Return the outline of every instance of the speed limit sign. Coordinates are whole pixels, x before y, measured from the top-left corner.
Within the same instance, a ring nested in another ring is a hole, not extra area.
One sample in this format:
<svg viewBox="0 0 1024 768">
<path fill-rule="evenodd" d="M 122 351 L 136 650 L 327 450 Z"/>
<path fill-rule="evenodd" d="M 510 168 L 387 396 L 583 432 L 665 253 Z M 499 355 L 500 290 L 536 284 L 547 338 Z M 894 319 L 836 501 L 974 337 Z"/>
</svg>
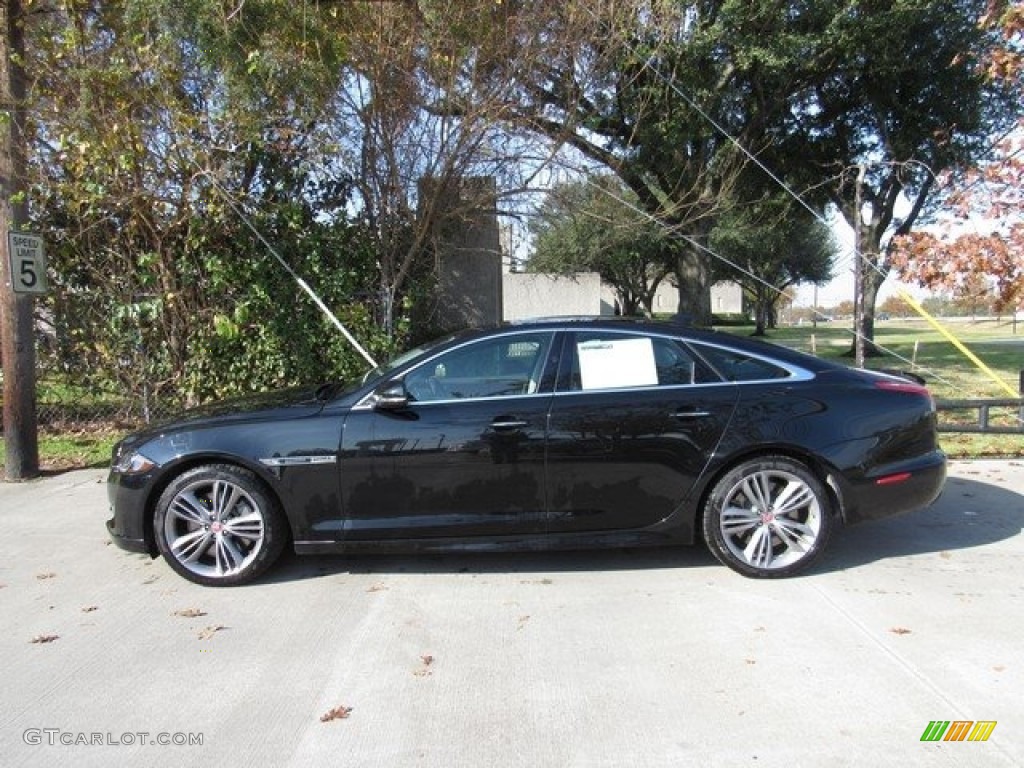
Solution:
<svg viewBox="0 0 1024 768">
<path fill-rule="evenodd" d="M 12 289 L 16 293 L 28 293 L 41 294 L 46 292 L 46 266 L 43 248 L 43 239 L 40 235 L 10 231 L 8 235 L 8 250 L 10 262 L 10 273 Z"/>
</svg>

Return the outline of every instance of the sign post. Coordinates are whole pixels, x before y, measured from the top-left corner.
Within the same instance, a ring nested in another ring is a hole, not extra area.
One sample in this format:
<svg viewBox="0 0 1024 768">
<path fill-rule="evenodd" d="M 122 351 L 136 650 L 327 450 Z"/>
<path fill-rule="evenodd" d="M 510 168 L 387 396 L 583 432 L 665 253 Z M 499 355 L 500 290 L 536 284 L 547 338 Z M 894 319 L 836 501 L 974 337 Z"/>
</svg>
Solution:
<svg viewBox="0 0 1024 768">
<path fill-rule="evenodd" d="M 22 480 L 37 476 L 39 468 L 38 435 L 35 399 L 36 392 L 35 349 L 33 311 L 34 293 L 45 291 L 45 274 L 43 270 L 41 240 L 30 235 L 16 248 L 8 248 L 8 254 L 0 253 L 0 354 L 3 371 L 3 418 L 2 427 L 5 451 L 5 480 Z M 27 219 L 25 168 L 26 139 L 24 134 L 26 79 L 24 68 L 25 54 L 25 18 L 23 0 L 0 0 L 0 102 L 3 106 L 4 119 L 0 123 L 0 252 L 12 243 L 11 237 L 3 237 L 13 229 L 13 237 Z"/>
</svg>

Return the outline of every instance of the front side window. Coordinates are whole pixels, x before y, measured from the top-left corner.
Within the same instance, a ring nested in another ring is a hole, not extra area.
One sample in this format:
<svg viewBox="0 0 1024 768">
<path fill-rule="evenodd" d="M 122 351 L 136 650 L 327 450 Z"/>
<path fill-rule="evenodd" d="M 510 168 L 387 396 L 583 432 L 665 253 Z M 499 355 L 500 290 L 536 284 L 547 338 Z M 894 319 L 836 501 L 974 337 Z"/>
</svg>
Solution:
<svg viewBox="0 0 1024 768">
<path fill-rule="evenodd" d="M 604 332 L 575 333 L 567 386 L 568 390 L 581 391 L 687 385 L 718 381 L 713 372 L 676 340 L 666 337 Z"/>
<path fill-rule="evenodd" d="M 552 333 L 536 333 L 505 336 L 483 340 L 446 352 L 407 373 L 405 377 L 405 387 L 411 399 L 421 402 L 516 396 L 536 393 L 551 341 Z"/>
</svg>

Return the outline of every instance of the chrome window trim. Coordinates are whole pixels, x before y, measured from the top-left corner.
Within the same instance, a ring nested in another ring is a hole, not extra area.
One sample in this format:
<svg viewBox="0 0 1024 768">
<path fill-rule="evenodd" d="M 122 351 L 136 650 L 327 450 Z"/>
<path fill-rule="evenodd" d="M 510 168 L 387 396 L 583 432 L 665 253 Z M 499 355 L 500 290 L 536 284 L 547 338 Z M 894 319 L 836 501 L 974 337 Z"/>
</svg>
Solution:
<svg viewBox="0 0 1024 768">
<path fill-rule="evenodd" d="M 405 371 L 402 377 L 415 370 L 430 363 L 437 358 L 445 354 L 461 349 L 470 345 L 500 338 L 506 338 L 521 335 L 531 335 L 535 336 L 545 334 L 549 336 L 549 344 L 546 351 L 546 355 L 550 356 L 552 344 L 556 335 L 561 329 L 515 328 L 498 334 L 471 339 L 438 352 Z M 550 396 L 552 393 L 529 393 L 531 394 L 496 396 L 483 398 L 458 398 L 445 400 L 415 401 L 418 406 L 436 403 L 454 403 L 473 402 L 491 400 L 507 400 L 513 397 L 539 397 Z M 373 410 L 374 391 L 372 389 L 352 407 L 352 411 Z"/>
<path fill-rule="evenodd" d="M 738 353 L 784 370 L 788 372 L 789 376 L 782 378 L 774 378 L 737 381 L 723 381 L 722 383 L 741 385 L 814 380 L 816 376 L 813 372 L 798 366 L 777 359 L 728 346 L 709 342 L 693 340 L 683 340 L 687 345 L 697 348 L 704 346 L 735 354 Z"/>
<path fill-rule="evenodd" d="M 548 393 L 536 393 L 485 397 L 463 398 L 455 398 L 439 400 L 419 401 L 411 401 L 409 405 L 414 405 L 417 407 L 425 407 L 435 405 L 445 405 L 495 401 L 499 401 L 503 402 L 515 399 L 526 399 L 549 398 L 559 393 L 546 392 Z M 365 410 L 372 409 L 372 404 L 365 407 L 354 406 L 352 410 Z M 621 391 L 619 390 L 607 390 L 610 391 Z"/>
<path fill-rule="evenodd" d="M 696 348 L 699 353 L 700 346 L 709 347 L 734 354 L 742 354 L 752 359 L 760 361 L 786 371 L 789 375 L 782 378 L 757 379 L 738 381 L 721 380 L 717 382 L 671 385 L 655 385 L 643 387 L 628 387 L 618 388 L 556 391 L 555 394 L 571 394 L 595 392 L 619 392 L 661 390 L 680 388 L 692 389 L 699 387 L 726 385 L 735 385 L 739 386 L 757 384 L 809 381 L 815 379 L 815 374 L 808 370 L 777 359 L 721 344 L 699 340 L 688 339 L 671 333 L 642 331 L 623 329 L 612 329 L 582 330 L 578 327 L 562 329 L 575 334 L 590 332 L 632 336 L 655 337 L 681 343 L 688 347 Z M 714 366 L 704 360 L 704 364 L 716 372 Z"/>
<path fill-rule="evenodd" d="M 578 390 L 557 390 L 553 392 L 477 398 L 457 398 L 416 402 L 417 407 L 473 402 L 504 401 L 514 398 L 529 398 L 569 396 L 597 393 L 601 394 L 677 390 L 691 390 L 722 386 L 742 386 L 801 382 L 813 380 L 816 374 L 806 369 L 777 359 L 721 344 L 699 340 L 693 340 L 667 332 L 638 331 L 634 329 L 585 329 L 578 326 L 539 331 L 534 328 L 521 328 L 501 335 L 510 336 L 526 334 L 549 333 L 553 336 L 557 333 L 597 333 L 633 337 L 662 338 L 694 348 L 699 353 L 701 347 L 709 347 L 733 354 L 740 354 L 786 371 L 789 375 L 785 377 L 736 381 L 721 380 L 716 382 Z M 493 337 L 477 338 L 449 348 L 426 359 L 406 372 L 412 371 L 444 354 Z M 372 410 L 374 393 L 370 391 L 353 407 L 353 411 Z"/>
</svg>

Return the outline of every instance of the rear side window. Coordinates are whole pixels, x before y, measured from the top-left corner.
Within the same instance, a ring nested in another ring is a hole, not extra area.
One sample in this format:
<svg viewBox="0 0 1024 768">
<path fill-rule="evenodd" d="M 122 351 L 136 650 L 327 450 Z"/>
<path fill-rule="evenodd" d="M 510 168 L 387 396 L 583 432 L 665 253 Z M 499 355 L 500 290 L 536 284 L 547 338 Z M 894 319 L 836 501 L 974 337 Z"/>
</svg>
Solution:
<svg viewBox="0 0 1024 768">
<path fill-rule="evenodd" d="M 571 343 L 572 353 L 565 389 L 572 391 L 582 391 L 688 385 L 720 381 L 709 367 L 679 342 L 671 338 L 638 334 L 595 332 L 575 333 Z"/>
<path fill-rule="evenodd" d="M 697 345 L 700 352 L 724 379 L 732 382 L 759 381 L 791 377 L 791 373 L 787 369 L 760 358 L 753 357 L 737 351 L 702 345 Z"/>
</svg>

